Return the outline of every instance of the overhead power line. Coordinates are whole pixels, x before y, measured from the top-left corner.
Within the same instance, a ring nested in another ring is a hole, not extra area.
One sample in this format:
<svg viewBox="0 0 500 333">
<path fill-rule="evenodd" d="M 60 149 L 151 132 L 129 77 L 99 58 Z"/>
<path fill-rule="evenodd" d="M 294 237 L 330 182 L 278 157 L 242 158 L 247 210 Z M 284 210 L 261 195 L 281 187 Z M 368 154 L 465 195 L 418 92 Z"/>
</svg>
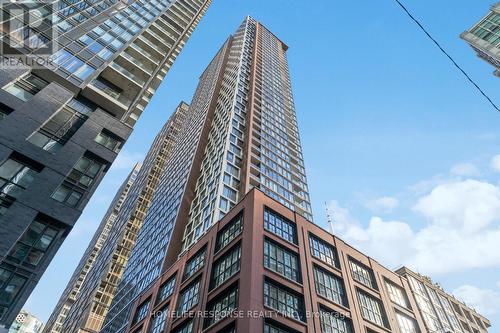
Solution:
<svg viewBox="0 0 500 333">
<path fill-rule="evenodd" d="M 440 44 L 428 31 L 420 22 L 405 6 L 400 0 L 394 0 L 404 11 L 418 26 L 426 35 L 454 65 L 467 79 L 486 99 L 494 108 L 496 111 L 500 112 L 499 108 L 494 102 L 485 92 L 470 76 L 454 59 Z"/>
</svg>

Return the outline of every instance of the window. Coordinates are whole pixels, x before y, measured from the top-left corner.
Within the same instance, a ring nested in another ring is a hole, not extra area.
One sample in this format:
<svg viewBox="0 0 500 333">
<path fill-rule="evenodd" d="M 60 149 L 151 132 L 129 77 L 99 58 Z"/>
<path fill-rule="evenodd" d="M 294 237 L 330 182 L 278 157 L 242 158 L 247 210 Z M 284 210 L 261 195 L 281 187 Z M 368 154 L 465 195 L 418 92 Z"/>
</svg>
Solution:
<svg viewBox="0 0 500 333">
<path fill-rule="evenodd" d="M 328 311 L 324 309 L 320 308 L 321 333 L 353 333 L 352 325 L 349 319 L 342 315 L 336 312 Z"/>
<path fill-rule="evenodd" d="M 38 220 L 34 220 L 23 235 L 14 246 L 8 255 L 9 260 L 23 265 L 29 267 L 36 267 L 42 260 L 44 256 L 54 241 L 59 231 L 58 229 L 50 225 L 46 222 Z"/>
<path fill-rule="evenodd" d="M 183 280 L 184 281 L 194 275 L 197 271 L 203 267 L 205 259 L 205 249 L 202 249 L 197 253 L 186 263 L 184 271 Z"/>
<path fill-rule="evenodd" d="M 191 320 L 190 321 L 185 324 L 184 324 L 178 328 L 172 331 L 172 333 L 192 333 L 193 331 L 194 322 L 195 321 Z"/>
<path fill-rule="evenodd" d="M 168 313 L 168 308 L 166 307 L 159 311 L 155 311 L 155 312 L 152 317 L 151 324 L 149 329 L 149 333 L 160 333 L 164 330 Z"/>
<path fill-rule="evenodd" d="M 85 191 L 89 188 L 105 164 L 99 161 L 97 158 L 90 154 L 86 154 L 81 157 L 75 165 L 70 173 L 65 180 L 56 190 L 52 195 L 52 198 L 69 206 L 74 207 L 78 204 Z"/>
<path fill-rule="evenodd" d="M 398 324 L 402 333 L 418 333 L 420 332 L 417 326 L 417 324 L 415 320 L 397 311 L 396 310 L 396 315 Z"/>
<path fill-rule="evenodd" d="M 122 95 L 123 90 L 115 85 L 108 81 L 103 78 L 96 78 L 92 83 L 95 87 L 101 90 L 105 93 L 113 98 L 118 99 L 120 99 L 121 93 Z"/>
<path fill-rule="evenodd" d="M 71 207 L 76 207 L 82 197 L 84 192 L 76 186 L 69 183 L 64 182 L 64 183 L 60 185 L 56 191 L 52 194 L 52 198 Z"/>
<path fill-rule="evenodd" d="M 175 285 L 176 279 L 175 275 L 168 280 L 160 286 L 158 293 L 157 299 L 157 303 L 159 303 L 165 300 L 172 295 Z"/>
<path fill-rule="evenodd" d="M 136 310 L 134 317 L 132 321 L 132 325 L 133 325 L 141 321 L 145 318 L 148 313 L 149 308 L 151 301 L 149 298 L 148 300 L 142 303 Z"/>
<path fill-rule="evenodd" d="M 292 252 L 282 247 L 267 239 L 265 239 L 264 244 L 264 266 L 286 277 L 287 278 L 300 283 L 301 281 L 298 256 Z"/>
<path fill-rule="evenodd" d="M 409 308 L 409 305 L 407 297 L 403 289 L 393 283 L 386 280 L 385 283 L 389 296 L 390 299 L 395 303 L 403 307 L 408 308 Z"/>
<path fill-rule="evenodd" d="M 46 86 L 48 85 L 48 82 L 33 74 L 29 74 L 10 85 L 4 88 L 5 91 L 11 94 L 24 101 L 28 100 L 35 95 Z"/>
<path fill-rule="evenodd" d="M 218 297 L 207 305 L 207 310 L 211 315 L 205 319 L 204 327 L 206 328 L 216 323 L 230 315 L 231 315 L 232 311 L 237 308 L 238 304 L 238 288 L 234 287 Z"/>
<path fill-rule="evenodd" d="M 264 333 L 294 333 L 296 332 L 292 330 L 281 325 L 276 324 L 272 324 L 269 322 L 265 322 L 264 325 Z"/>
<path fill-rule="evenodd" d="M 193 283 L 192 284 L 184 290 L 180 294 L 177 306 L 177 312 L 182 313 L 187 311 L 191 308 L 198 303 L 200 280 L 199 280 Z"/>
<path fill-rule="evenodd" d="M 217 260 L 214 265 L 212 273 L 211 287 L 212 289 L 217 287 L 226 281 L 240 270 L 241 246 L 239 245 L 231 250 L 222 257 Z"/>
<path fill-rule="evenodd" d="M 4 119 L 6 117 L 11 113 L 13 112 L 13 109 L 9 107 L 2 103 L 0 103 L 0 120 Z"/>
<path fill-rule="evenodd" d="M 95 139 L 96 142 L 110 150 L 115 151 L 120 148 L 123 141 L 116 136 L 109 132 L 105 130 L 104 130 L 100 133 L 99 133 Z"/>
<path fill-rule="evenodd" d="M 291 222 L 270 210 L 266 208 L 264 212 L 264 228 L 269 231 L 286 240 L 292 243 L 297 244 L 296 226 Z"/>
<path fill-rule="evenodd" d="M 334 275 L 323 270 L 317 267 L 314 267 L 314 272 L 315 284 L 316 292 L 320 295 L 331 301 L 340 305 L 347 306 L 347 300 L 344 285 L 342 280 Z"/>
<path fill-rule="evenodd" d="M 316 258 L 328 264 L 333 267 L 340 268 L 340 266 L 337 254 L 335 247 L 334 247 L 314 236 L 310 234 L 309 238 L 311 254 Z"/>
<path fill-rule="evenodd" d="M 351 269 L 352 274 L 354 279 L 355 280 L 371 288 L 376 289 L 377 289 L 372 270 L 359 262 L 351 258 L 349 261 Z"/>
<path fill-rule="evenodd" d="M 500 14 L 496 13 L 497 12 L 492 12 L 471 31 L 471 33 L 484 40 L 497 47 L 500 45 L 500 35 L 499 31 L 500 23 Z"/>
<path fill-rule="evenodd" d="M 2 193 L 0 193 L 0 218 L 7 212 L 8 208 L 12 205 L 15 200 L 12 198 Z"/>
<path fill-rule="evenodd" d="M 359 290 L 357 292 L 359 301 L 361 306 L 362 317 L 367 320 L 378 325 L 387 327 L 388 326 L 386 322 L 385 315 L 382 304 L 379 300 Z"/>
<path fill-rule="evenodd" d="M 4 306 L 7 307 L 13 303 L 19 293 L 28 279 L 11 271 L 7 267 L 7 265 L 2 265 L 0 268 L 0 318 Z"/>
<path fill-rule="evenodd" d="M 40 165 L 28 160 L 22 156 L 13 153 L 10 158 L 3 162 L 0 166 L 0 197 L 7 198 L 4 200 L 12 200 L 18 198 L 21 194 L 32 182 L 36 174 L 42 170 L 43 166 Z"/>
<path fill-rule="evenodd" d="M 230 324 L 222 329 L 216 332 L 219 333 L 236 333 L 236 330 L 234 322 Z"/>
<path fill-rule="evenodd" d="M 87 116 L 68 106 L 71 104 L 69 103 L 57 112 L 36 132 L 28 139 L 29 142 L 47 151 L 54 152 L 58 151 L 78 130 L 87 119 Z"/>
<path fill-rule="evenodd" d="M 88 188 L 90 187 L 104 165 L 102 162 L 98 161 L 95 157 L 88 155 L 83 155 L 75 165 L 70 173 L 67 178 L 73 183 L 78 185 L 83 188 Z"/>
<path fill-rule="evenodd" d="M 265 306 L 273 309 L 287 316 L 300 320 L 304 320 L 303 306 L 303 302 L 301 298 L 292 292 L 291 292 L 268 281 L 264 281 L 264 302 Z"/>
<path fill-rule="evenodd" d="M 227 245 L 242 232 L 243 228 L 243 218 L 242 214 L 240 214 L 226 225 L 219 233 L 216 241 L 215 252 L 217 252 L 221 249 Z"/>
</svg>

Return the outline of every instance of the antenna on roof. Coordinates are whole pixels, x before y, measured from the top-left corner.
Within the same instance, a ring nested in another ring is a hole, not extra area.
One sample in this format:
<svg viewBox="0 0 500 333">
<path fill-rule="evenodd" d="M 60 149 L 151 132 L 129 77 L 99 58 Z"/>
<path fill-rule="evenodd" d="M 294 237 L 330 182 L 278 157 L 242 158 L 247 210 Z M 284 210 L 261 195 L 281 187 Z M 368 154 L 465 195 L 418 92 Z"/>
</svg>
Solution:
<svg viewBox="0 0 500 333">
<path fill-rule="evenodd" d="M 333 235 L 334 232 L 333 223 L 332 214 L 331 216 L 326 200 L 325 202 L 325 209 L 327 221 L 329 225 L 330 229 Z"/>
</svg>

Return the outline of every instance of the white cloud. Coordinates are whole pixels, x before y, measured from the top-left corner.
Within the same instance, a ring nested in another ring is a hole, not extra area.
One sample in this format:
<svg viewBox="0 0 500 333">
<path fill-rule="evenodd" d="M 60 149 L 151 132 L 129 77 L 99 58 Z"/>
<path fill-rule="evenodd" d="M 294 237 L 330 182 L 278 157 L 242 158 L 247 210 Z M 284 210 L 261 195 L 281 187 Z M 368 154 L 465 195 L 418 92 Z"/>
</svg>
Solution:
<svg viewBox="0 0 500 333">
<path fill-rule="evenodd" d="M 461 271 L 473 268 L 500 266 L 500 253 L 497 248 L 500 243 L 500 188 L 489 183 L 472 180 L 465 180 L 438 185 L 429 193 L 418 200 L 413 210 L 427 218 L 427 224 L 417 230 L 407 223 L 398 221 L 385 221 L 378 217 L 372 217 L 367 228 L 352 219 L 334 226 L 335 233 L 346 241 L 366 252 L 391 268 L 401 265 L 406 265 L 427 274 L 438 274 Z M 350 216 L 348 211 L 344 209 L 343 216 Z"/>
<path fill-rule="evenodd" d="M 480 313 L 484 315 L 492 315 L 500 312 L 500 292 L 495 291 L 490 289 L 482 289 L 475 286 L 469 285 L 464 285 L 459 287 L 452 292 L 458 299 L 463 301 L 469 306 L 473 307 Z"/>
<path fill-rule="evenodd" d="M 461 176 L 466 176 L 464 177 L 471 176 L 476 176 L 480 174 L 480 172 L 478 168 L 472 163 L 460 163 L 455 165 L 451 168 L 450 172 L 452 175 Z"/>
<path fill-rule="evenodd" d="M 122 150 L 119 154 L 115 160 L 112 165 L 112 169 L 119 170 L 127 170 L 131 171 L 135 164 L 141 161 L 144 157 L 144 155 L 140 153 L 131 152 L 125 151 L 127 150 Z"/>
<path fill-rule="evenodd" d="M 449 183 L 437 186 L 427 195 L 419 199 L 414 208 L 414 210 L 429 218 L 434 225 L 455 229 L 460 228 L 467 232 L 471 232 L 479 230 L 490 225 L 492 222 L 500 220 L 500 188 L 491 184 L 474 180 L 466 180 Z"/>
<path fill-rule="evenodd" d="M 371 210 L 376 213 L 388 213 L 394 210 L 399 204 L 399 200 L 393 197 L 384 196 L 384 197 L 377 198 L 367 202 L 365 206 Z"/>
<path fill-rule="evenodd" d="M 500 155 L 497 155 L 493 157 L 491 161 L 491 165 L 492 169 L 496 171 L 496 172 L 500 172 Z"/>
</svg>

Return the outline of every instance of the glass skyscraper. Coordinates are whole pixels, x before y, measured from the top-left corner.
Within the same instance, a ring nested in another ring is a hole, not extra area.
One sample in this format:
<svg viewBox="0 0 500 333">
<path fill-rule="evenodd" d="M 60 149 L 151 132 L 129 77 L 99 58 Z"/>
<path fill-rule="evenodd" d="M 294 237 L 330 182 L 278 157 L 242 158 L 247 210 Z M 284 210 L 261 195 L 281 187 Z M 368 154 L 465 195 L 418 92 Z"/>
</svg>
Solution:
<svg viewBox="0 0 500 333">
<path fill-rule="evenodd" d="M 2 2 L 0 12 L 1 33 L 0 82 L 0 240 L 0 325 L 10 325 L 80 215 L 83 209 L 130 134 L 136 122 L 209 6 L 211 0 L 60 0 L 53 2 L 34 1 Z M 40 59 L 49 51 L 53 52 L 50 62 L 33 63 L 26 59 Z M 19 59 L 25 59 L 22 66 L 17 63 Z"/>
<path fill-rule="evenodd" d="M 248 16 L 234 35 L 229 37 L 203 73 L 190 106 L 189 115 L 169 160 L 142 227 L 102 330 L 106 333 L 124 332 L 132 305 L 138 295 L 154 282 L 164 270 L 177 260 L 178 255 L 193 245 L 212 225 L 218 221 L 253 188 L 257 188 L 290 209 L 310 220 L 312 216 L 286 56 L 287 46 L 263 26 Z"/>
<path fill-rule="evenodd" d="M 126 188 L 126 195 L 120 195 L 122 199 L 118 201 L 119 206 L 111 216 L 106 215 L 68 285 L 43 332 L 49 333 L 92 332 L 99 332 L 106 314 L 115 294 L 117 286 L 136 240 L 137 234 L 141 227 L 164 169 L 186 117 L 189 106 L 182 101 L 155 139 L 148 153 L 140 170 L 135 172 L 133 183 Z M 110 209 L 117 204 L 112 203 Z"/>
</svg>

